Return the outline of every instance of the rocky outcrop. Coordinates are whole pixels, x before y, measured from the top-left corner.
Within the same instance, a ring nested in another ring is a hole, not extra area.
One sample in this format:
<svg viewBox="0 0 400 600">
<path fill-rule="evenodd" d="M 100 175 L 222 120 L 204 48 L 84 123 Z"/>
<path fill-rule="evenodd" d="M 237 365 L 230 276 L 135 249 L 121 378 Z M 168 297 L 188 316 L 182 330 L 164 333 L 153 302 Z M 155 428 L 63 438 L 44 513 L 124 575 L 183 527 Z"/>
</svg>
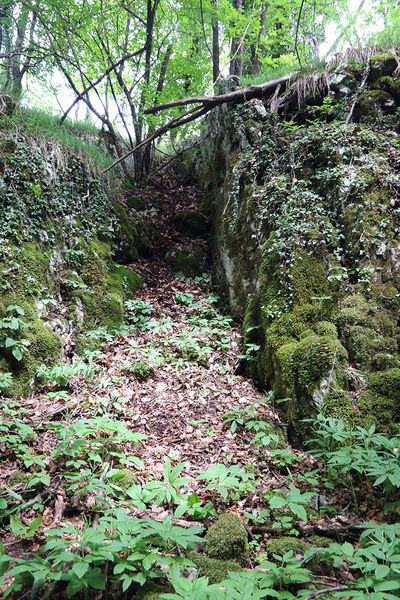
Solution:
<svg viewBox="0 0 400 600">
<path fill-rule="evenodd" d="M 3 118 L 0 129 L 0 390 L 16 396 L 30 393 L 34 387 L 37 367 L 42 364 L 52 365 L 91 344 L 83 333 L 100 327 L 115 328 L 122 323 L 124 299 L 141 285 L 140 276 L 123 265 L 135 259 L 149 244 L 148 231 L 135 212 L 116 202 L 112 188 L 99 178 L 89 165 L 58 143 L 32 136 L 21 127 L 16 132 L 12 123 Z M 0 97 L 0 109 L 4 102 L 9 107 L 8 96 Z"/>
<path fill-rule="evenodd" d="M 259 349 L 253 360 L 247 362 L 247 371 L 268 389 L 273 389 L 277 398 L 290 398 L 285 404 L 292 438 L 301 441 L 308 427 L 302 421 L 321 411 L 328 415 L 340 416 L 353 423 L 376 424 L 381 429 L 397 430 L 400 420 L 399 373 L 400 259 L 400 142 L 397 114 L 400 109 L 398 59 L 396 54 L 380 54 L 362 64 L 351 62 L 296 82 L 286 91 L 277 113 L 271 114 L 269 104 L 254 100 L 240 107 L 220 107 L 208 120 L 208 136 L 194 162 L 199 179 L 206 191 L 205 206 L 214 222 L 210 242 L 214 260 L 214 277 L 227 291 L 232 311 L 244 320 L 244 343 Z M 344 122 L 353 106 L 352 120 L 347 126 Z"/>
</svg>

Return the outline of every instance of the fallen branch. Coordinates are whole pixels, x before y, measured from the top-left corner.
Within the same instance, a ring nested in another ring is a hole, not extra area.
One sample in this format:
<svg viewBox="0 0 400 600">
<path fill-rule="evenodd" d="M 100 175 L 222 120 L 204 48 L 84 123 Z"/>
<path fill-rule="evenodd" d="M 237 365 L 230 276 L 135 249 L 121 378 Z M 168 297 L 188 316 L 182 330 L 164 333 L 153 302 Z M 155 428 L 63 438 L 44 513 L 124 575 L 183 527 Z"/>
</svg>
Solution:
<svg viewBox="0 0 400 600">
<path fill-rule="evenodd" d="M 359 526 L 353 524 L 345 525 L 316 525 L 318 524 L 310 525 L 304 525 L 298 524 L 297 528 L 302 535 L 307 536 L 317 535 L 340 541 L 343 539 L 351 541 L 359 540 L 360 532 Z M 277 536 L 284 534 L 286 530 L 283 528 L 274 528 L 272 526 L 256 526 L 252 528 L 253 533 L 258 534 L 270 534 Z"/>
<path fill-rule="evenodd" d="M 150 143 L 158 137 L 170 130 L 179 127 L 203 116 L 216 107 L 227 103 L 234 104 L 242 103 L 255 98 L 263 98 L 269 90 L 273 90 L 279 85 L 290 82 L 295 73 L 284 76 L 278 79 L 272 80 L 263 84 L 253 85 L 225 94 L 214 96 L 201 96 L 185 98 L 157 105 L 145 110 L 143 114 L 152 114 L 172 108 L 193 104 L 197 105 L 166 123 L 166 124 L 155 130 L 153 134 L 148 137 L 117 159 L 112 164 L 102 171 L 102 176 L 104 174 L 143 147 Z"/>
<path fill-rule="evenodd" d="M 334 592 L 339 591 L 348 591 L 350 587 L 346 586 L 334 586 L 336 587 L 332 587 L 319 590 L 307 596 L 304 600 L 312 600 L 318 596 L 325 594 Z"/>
<path fill-rule="evenodd" d="M 269 81 L 262 84 L 250 85 L 245 88 L 241 88 L 225 94 L 214 96 L 197 96 L 180 99 L 157 105 L 145 110 L 143 114 L 155 114 L 160 111 L 166 110 L 171 108 L 193 104 L 202 104 L 204 108 L 209 107 L 213 108 L 216 106 L 227 103 L 241 103 L 254 98 L 262 98 L 268 90 L 275 89 L 276 86 L 290 81 L 297 73 L 291 73 L 280 78 Z"/>
</svg>

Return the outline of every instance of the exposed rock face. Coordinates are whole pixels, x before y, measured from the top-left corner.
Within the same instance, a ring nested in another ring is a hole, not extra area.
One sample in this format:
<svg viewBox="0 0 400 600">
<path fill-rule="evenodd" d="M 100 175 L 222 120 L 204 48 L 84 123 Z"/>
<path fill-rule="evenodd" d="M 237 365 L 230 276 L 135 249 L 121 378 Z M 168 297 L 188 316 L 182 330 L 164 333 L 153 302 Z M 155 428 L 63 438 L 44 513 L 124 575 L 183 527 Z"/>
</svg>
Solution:
<svg viewBox="0 0 400 600">
<path fill-rule="evenodd" d="M 113 261 L 115 257 L 121 263 L 130 263 L 149 244 L 147 231 L 134 209 L 129 214 L 123 206 L 117 203 L 89 167 L 55 142 L 36 140 L 20 132 L 17 136 L 3 123 L 0 135 L 0 384 L 6 373 L 12 373 L 12 383 L 7 392 L 14 395 L 26 395 L 34 388 L 36 368 L 41 364 L 54 365 L 65 355 L 70 355 L 88 345 L 84 332 L 104 326 L 110 328 L 119 326 L 123 322 L 123 300 L 141 285 L 140 277 L 133 271 Z M 13 350 L 16 346 L 21 348 L 22 358 Z M 9 100 L 0 96 L 0 106 Z M 16 343 L 4 341 L 6 337 Z"/>
<path fill-rule="evenodd" d="M 289 397 L 286 407 L 292 437 L 301 441 L 307 429 L 301 421 L 321 411 L 357 423 L 377 423 L 381 429 L 396 430 L 400 421 L 400 400 L 398 396 L 400 288 L 400 152 L 398 114 L 400 104 L 397 56 L 391 55 L 373 56 L 369 65 L 350 64 L 313 77 L 313 85 L 299 82 L 289 89 L 277 115 L 264 116 L 266 108 L 258 101 L 236 108 L 224 106 L 210 117 L 208 137 L 196 164 L 199 179 L 207 191 L 207 204 L 213 221 L 211 240 L 216 279 L 226 289 L 233 313 L 244 319 L 244 343 L 260 345 L 256 359 L 247 365 L 248 373 L 274 391 L 277 398 Z M 353 94 L 367 70 L 371 73 L 360 97 Z M 353 121 L 347 126 L 343 123 L 356 99 Z"/>
</svg>

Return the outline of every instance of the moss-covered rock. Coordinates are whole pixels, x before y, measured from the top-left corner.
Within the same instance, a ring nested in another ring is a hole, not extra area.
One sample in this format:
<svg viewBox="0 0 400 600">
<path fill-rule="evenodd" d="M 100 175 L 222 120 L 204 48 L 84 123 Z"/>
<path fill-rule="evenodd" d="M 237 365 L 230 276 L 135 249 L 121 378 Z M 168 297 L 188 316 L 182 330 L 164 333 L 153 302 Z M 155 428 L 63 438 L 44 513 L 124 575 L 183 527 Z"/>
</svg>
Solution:
<svg viewBox="0 0 400 600">
<path fill-rule="evenodd" d="M 369 387 L 376 392 L 394 400 L 400 406 L 400 368 L 394 368 L 384 372 L 372 373 L 369 378 Z"/>
<path fill-rule="evenodd" d="M 135 195 L 129 195 L 126 201 L 128 207 L 138 212 L 143 211 L 146 209 L 146 204 L 143 199 Z"/>
<path fill-rule="evenodd" d="M 398 78 L 394 78 L 389 76 L 382 76 L 373 83 L 371 87 L 374 89 L 385 91 L 389 94 L 398 102 L 400 101 L 400 81 Z"/>
<path fill-rule="evenodd" d="M 194 277 L 203 273 L 207 267 L 207 259 L 205 251 L 200 246 L 196 246 L 191 249 L 173 250 L 168 253 L 166 257 L 167 262 L 171 267 L 172 271 L 175 273 L 181 273 L 186 277 Z"/>
<path fill-rule="evenodd" d="M 226 291 L 233 314 L 244 319 L 244 342 L 260 346 L 253 360 L 247 363 L 245 371 L 280 398 L 291 398 L 284 404 L 292 436 L 300 442 L 306 432 L 300 421 L 322 410 L 327 415 L 342 416 L 346 421 L 362 423 L 355 411 L 356 399 L 364 396 L 369 372 L 387 372 L 399 365 L 398 342 L 399 336 L 398 313 L 400 306 L 400 250 L 397 208 L 392 185 L 399 195 L 397 150 L 385 128 L 398 126 L 391 115 L 397 108 L 399 79 L 396 60 L 391 52 L 373 56 L 370 65 L 353 63 L 318 74 L 311 87 L 307 76 L 289 89 L 291 99 L 273 119 L 257 118 L 247 106 L 230 111 L 214 111 L 201 152 L 205 160 L 196 159 L 196 168 L 205 187 L 213 224 L 210 240 L 215 280 Z M 369 69 L 370 75 L 362 89 L 353 118 L 363 120 L 363 127 L 350 127 L 343 122 L 354 101 L 354 94 Z M 251 149 L 246 134 L 246 123 L 252 119 L 263 125 L 264 135 Z M 303 103 L 312 107 L 324 105 L 324 109 L 308 111 L 309 119 L 302 128 L 287 126 L 288 118 L 296 120 Z M 369 387 L 369 391 L 394 402 L 385 404 L 387 420 L 396 421 L 396 401 Z M 362 413 L 369 420 L 370 414 L 366 395 Z M 329 110 L 324 100 L 330 87 L 332 92 Z M 219 161 L 218 174 L 214 168 L 213 157 Z M 377 130 L 377 122 L 383 122 L 383 133 Z"/>
<path fill-rule="evenodd" d="M 357 113 L 360 118 L 365 117 L 381 118 L 383 115 L 394 114 L 396 108 L 396 104 L 394 98 L 389 93 L 382 90 L 371 90 L 360 95 L 357 105 Z"/>
<path fill-rule="evenodd" d="M 21 485 L 25 485 L 29 482 L 30 476 L 29 474 L 24 472 L 19 471 L 15 471 L 10 474 L 8 478 L 8 482 L 9 486 L 13 487 Z"/>
<path fill-rule="evenodd" d="M 133 229 L 139 226 L 139 218 L 129 221 L 122 206 L 120 212 L 120 226 L 115 233 L 116 218 L 111 200 L 106 197 L 99 183 L 90 184 L 91 201 L 88 206 L 85 202 L 88 193 L 87 173 L 85 165 L 76 161 L 69 167 L 70 188 L 64 189 L 64 181 L 49 184 L 47 171 L 43 166 L 43 158 L 37 156 L 37 150 L 32 148 L 29 157 L 33 168 L 22 170 L 18 161 L 23 159 L 29 147 L 25 141 L 17 140 L 13 142 L 12 159 L 0 153 L 5 162 L 14 160 L 14 178 L 11 183 L 4 208 L 10 218 L 4 220 L 4 214 L 0 214 L 1 235 L 0 268 L 0 317 L 6 316 L 8 305 L 18 306 L 24 311 L 23 320 L 27 327 L 17 333 L 19 339 L 23 339 L 27 349 L 21 361 L 17 361 L 8 349 L 0 348 L 0 370 L 12 373 L 12 384 L 6 393 L 18 396 L 31 393 L 35 385 L 36 369 L 41 365 L 55 365 L 63 360 L 64 352 L 80 346 L 79 339 L 86 330 L 104 326 L 111 328 L 119 327 L 123 319 L 123 303 L 141 284 L 141 279 L 135 272 L 113 262 L 112 257 L 113 246 L 120 232 L 122 245 L 128 237 L 131 245 L 137 242 L 138 249 L 142 239 Z M 130 227 L 130 233 L 122 234 L 123 226 Z M 47 194 L 52 188 L 51 205 Z M 4 182 L 9 185 L 6 170 Z"/>
<path fill-rule="evenodd" d="M 184 234 L 190 237 L 200 237 L 206 235 L 210 229 L 210 224 L 208 218 L 201 212 L 192 210 L 182 213 L 178 213 L 174 215 L 173 221 L 177 229 Z"/>
<path fill-rule="evenodd" d="M 240 518 L 234 514 L 227 512 L 219 516 L 217 520 L 208 530 L 205 537 L 205 551 L 208 557 L 220 560 L 233 560 L 243 566 L 249 565 L 249 548 L 248 544 L 247 533 Z"/>
<path fill-rule="evenodd" d="M 395 400 L 370 389 L 368 389 L 361 394 L 357 404 L 361 422 L 367 428 L 372 425 L 376 425 L 378 430 L 387 432 L 391 434 L 399 434 L 400 411 L 398 403 Z"/>
<path fill-rule="evenodd" d="M 198 577 L 202 577 L 204 576 L 208 578 L 210 584 L 220 583 L 220 582 L 228 577 L 229 572 L 237 572 L 242 570 L 241 566 L 235 560 L 219 560 L 214 558 L 210 558 L 194 551 L 192 551 L 187 553 L 187 558 L 191 560 L 195 565 L 198 571 Z"/>
<path fill-rule="evenodd" d="M 281 557 L 291 551 L 294 557 L 302 558 L 307 550 L 310 548 L 310 545 L 297 537 L 289 536 L 282 536 L 280 537 L 271 539 L 266 542 L 265 547 L 268 558 L 272 560 L 276 560 L 274 555 Z"/>
<path fill-rule="evenodd" d="M 375 81 L 381 77 L 386 76 L 390 76 L 397 69 L 398 63 L 395 56 L 391 53 L 384 53 L 380 54 L 377 54 L 371 57 L 370 62 L 370 77 L 371 81 Z"/>
<path fill-rule="evenodd" d="M 149 233 L 148 229 L 143 222 L 133 216 L 128 214 L 125 208 L 120 203 L 115 203 L 114 208 L 117 219 L 117 225 L 118 229 L 116 235 L 118 242 L 116 256 L 117 260 L 125 264 L 132 262 L 138 258 L 140 253 L 145 253 L 148 249 L 150 244 L 149 237 Z"/>
<path fill-rule="evenodd" d="M 114 478 L 116 485 L 126 492 L 130 487 L 136 483 L 136 477 L 134 471 L 129 469 L 125 468 L 119 471 Z"/>
</svg>

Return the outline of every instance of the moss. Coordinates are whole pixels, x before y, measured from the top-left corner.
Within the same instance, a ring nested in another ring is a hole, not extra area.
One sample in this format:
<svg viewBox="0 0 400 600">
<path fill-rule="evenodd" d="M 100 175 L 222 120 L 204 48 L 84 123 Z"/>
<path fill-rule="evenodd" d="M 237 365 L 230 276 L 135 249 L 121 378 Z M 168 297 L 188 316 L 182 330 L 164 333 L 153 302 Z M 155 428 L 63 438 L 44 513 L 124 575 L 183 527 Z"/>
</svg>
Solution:
<svg viewBox="0 0 400 600">
<path fill-rule="evenodd" d="M 399 359 L 397 355 L 387 353 L 383 352 L 379 352 L 372 357 L 371 362 L 371 369 L 374 371 L 384 371 L 393 368 L 398 367 L 399 363 Z"/>
<path fill-rule="evenodd" d="M 386 284 L 374 287 L 372 291 L 373 297 L 380 305 L 387 309 L 396 311 L 400 311 L 400 296 L 399 292 L 395 286 L 390 282 L 386 283 Z"/>
<path fill-rule="evenodd" d="M 167 262 L 171 267 L 174 273 L 181 273 L 186 277 L 194 277 L 203 273 L 206 269 L 206 255 L 204 251 L 201 247 L 197 246 L 192 249 L 175 250 L 168 253 L 166 258 Z"/>
<path fill-rule="evenodd" d="M 370 90 L 361 95 L 358 100 L 357 107 L 357 114 L 361 117 L 368 117 L 379 118 L 382 114 L 391 114 L 395 112 L 396 105 L 392 96 L 386 92 L 381 90 Z"/>
<path fill-rule="evenodd" d="M 142 280 L 140 276 L 133 270 L 125 267 L 121 265 L 117 265 L 116 263 L 112 263 L 110 267 L 111 274 L 115 277 L 115 281 L 120 284 L 124 291 L 127 296 L 130 296 L 142 286 Z"/>
<path fill-rule="evenodd" d="M 210 229 L 210 225 L 207 217 L 200 212 L 195 210 L 182 213 L 178 213 L 174 216 L 173 221 L 177 229 L 184 234 L 190 237 L 200 237 L 208 233 Z"/>
<path fill-rule="evenodd" d="M 368 383 L 370 388 L 376 392 L 394 400 L 400 409 L 400 368 L 394 368 L 387 371 L 370 374 Z"/>
<path fill-rule="evenodd" d="M 295 377 L 295 387 L 297 395 L 301 397 L 305 395 L 308 397 L 312 396 L 320 381 L 329 374 L 333 369 L 337 372 L 347 359 L 347 353 L 345 349 L 338 340 L 328 336 L 309 336 L 297 343 L 293 358 L 293 370 Z"/>
<path fill-rule="evenodd" d="M 281 536 L 283 537 L 273 538 L 266 542 L 265 549 L 268 556 L 271 560 L 275 560 L 273 555 L 282 556 L 291 551 L 293 552 L 293 556 L 303 557 L 305 553 L 310 547 L 310 545 L 296 537 L 288 536 Z"/>
<path fill-rule="evenodd" d="M 376 302 L 369 302 L 359 294 L 354 294 L 343 299 L 337 318 L 337 323 L 341 339 L 348 351 L 350 362 L 364 368 L 370 369 L 375 356 L 380 353 L 391 354 L 397 357 L 397 346 L 394 335 L 395 331 L 393 322 L 385 311 L 377 311 Z"/>
<path fill-rule="evenodd" d="M 9 475 L 8 480 L 8 484 L 12 487 L 19 485 L 25 485 L 29 482 L 30 478 L 30 476 L 26 473 L 18 471 L 14 471 Z"/>
<path fill-rule="evenodd" d="M 114 479 L 114 481 L 122 490 L 126 492 L 130 487 L 136 483 L 136 477 L 134 472 L 130 469 L 124 468 L 125 469 L 120 469 Z"/>
<path fill-rule="evenodd" d="M 307 542 L 296 537 L 290 536 L 284 536 L 268 540 L 265 547 L 268 558 L 273 561 L 275 560 L 280 563 L 280 559 L 274 557 L 281 557 L 288 552 L 293 551 L 293 557 L 303 558 L 307 551 L 313 548 L 313 546 Z M 314 555 L 307 562 L 305 566 L 313 572 L 318 570 L 320 563 L 320 559 L 318 555 Z"/>
<path fill-rule="evenodd" d="M 384 53 L 380 54 L 376 54 L 370 58 L 370 77 L 371 81 L 375 81 L 381 77 L 391 75 L 396 69 L 398 65 L 396 58 L 392 53 Z"/>
<path fill-rule="evenodd" d="M 338 332 L 336 326 L 332 323 L 328 321 L 320 321 L 315 324 L 314 329 L 314 330 L 317 335 L 324 336 L 330 336 L 334 338 L 338 338 Z"/>
<path fill-rule="evenodd" d="M 116 202 L 114 209 L 118 222 L 116 236 L 118 241 L 116 255 L 117 259 L 121 262 L 126 263 L 132 262 L 138 258 L 139 254 L 147 251 L 150 245 L 148 229 L 144 223 L 137 218 L 129 217 L 125 208 Z"/>
<path fill-rule="evenodd" d="M 358 409 L 360 413 L 360 420 L 362 425 L 367 428 L 372 425 L 376 425 L 378 430 L 387 432 L 391 434 L 399 434 L 399 426 L 395 423 L 400 421 L 400 413 L 399 406 L 393 399 L 378 393 L 372 389 L 368 389 L 362 393 L 358 401 Z"/>
<path fill-rule="evenodd" d="M 143 199 L 139 197 L 134 195 L 129 195 L 126 201 L 128 207 L 135 210 L 136 211 L 144 211 L 146 208 L 146 204 Z"/>
<path fill-rule="evenodd" d="M 82 263 L 82 273 L 81 275 L 84 282 L 86 284 L 90 287 L 101 287 L 107 276 L 107 261 L 111 261 L 111 249 L 109 244 L 105 242 L 101 242 L 97 240 L 91 240 L 86 248 Z"/>
<path fill-rule="evenodd" d="M 161 594 L 170 593 L 173 591 L 171 586 L 164 586 L 158 585 L 152 582 L 146 582 L 135 594 L 131 599 L 140 600 L 161 600 Z"/>
<path fill-rule="evenodd" d="M 350 425 L 354 425 L 355 418 L 355 414 L 352 397 L 347 393 L 341 390 L 335 390 L 330 392 L 325 396 L 322 409 L 323 413 L 337 419 L 341 418 Z"/>
<path fill-rule="evenodd" d="M 387 75 L 384 75 L 378 79 L 372 84 L 371 88 L 384 91 L 388 93 L 395 98 L 396 102 L 400 101 L 400 81 L 398 78 L 394 78 Z"/>
<path fill-rule="evenodd" d="M 110 330 L 119 327 L 123 320 L 124 310 L 123 305 L 122 294 L 114 293 L 106 293 L 104 289 L 102 293 L 86 294 L 79 292 L 75 295 L 81 299 L 84 315 L 84 329 L 87 330 L 95 329 L 100 326 L 104 326 Z"/>
<path fill-rule="evenodd" d="M 187 558 L 191 560 L 195 565 L 198 571 L 198 577 L 207 576 L 210 584 L 214 584 L 219 583 L 228 577 L 230 571 L 237 572 L 243 570 L 238 563 L 232 560 L 219 560 L 214 558 L 210 558 L 194 551 L 187 552 Z"/>
<path fill-rule="evenodd" d="M 249 549 L 247 537 L 247 533 L 240 518 L 234 514 L 227 512 L 218 517 L 217 521 L 209 528 L 205 537 L 206 542 L 205 547 L 206 554 L 211 558 L 216 558 L 220 560 L 236 560 L 241 565 L 246 567 L 249 563 Z"/>
<path fill-rule="evenodd" d="M 281 397 L 289 396 L 293 395 L 294 391 L 293 361 L 293 358 L 297 345 L 295 341 L 281 346 L 276 353 L 276 357 L 278 365 L 278 370 L 276 384 L 276 393 Z"/>
</svg>

